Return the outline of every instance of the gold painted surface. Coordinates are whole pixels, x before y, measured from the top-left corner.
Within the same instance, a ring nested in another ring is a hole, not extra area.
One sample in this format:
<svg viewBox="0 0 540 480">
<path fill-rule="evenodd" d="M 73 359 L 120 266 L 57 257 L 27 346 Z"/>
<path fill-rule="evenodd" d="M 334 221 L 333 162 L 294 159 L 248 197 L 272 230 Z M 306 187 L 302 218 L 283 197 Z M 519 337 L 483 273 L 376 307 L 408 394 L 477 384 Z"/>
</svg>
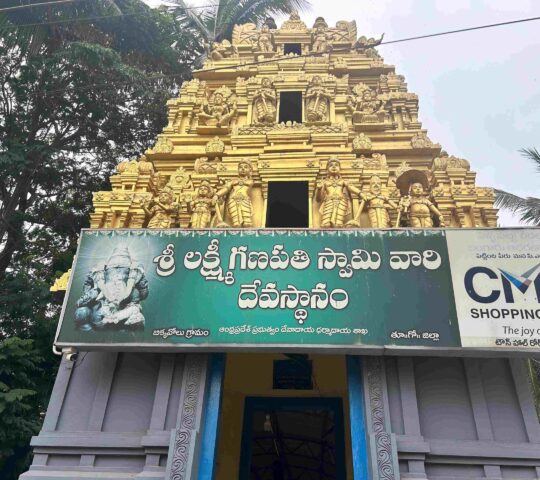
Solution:
<svg viewBox="0 0 540 480">
<path fill-rule="evenodd" d="M 273 390 L 273 360 L 285 359 L 285 356 L 278 354 L 228 353 L 226 357 L 226 364 L 219 429 L 218 450 L 216 458 L 216 480 L 224 480 L 237 479 L 239 474 L 245 398 L 249 396 L 272 397 L 326 397 L 341 398 L 343 402 L 347 479 L 353 480 L 348 395 L 346 372 L 346 357 L 331 355 L 310 355 L 313 365 L 314 390 Z"/>
<path fill-rule="evenodd" d="M 194 72 L 194 79 L 183 83 L 179 97 L 168 101 L 168 124 L 142 158 L 120 163 L 117 174 L 111 177 L 112 191 L 95 192 L 91 228 L 119 228 L 164 227 L 199 228 L 204 226 L 265 227 L 268 185 L 271 181 L 305 181 L 309 183 L 310 227 L 382 228 L 387 226 L 416 227 L 495 227 L 497 219 L 493 189 L 476 187 L 474 174 L 468 161 L 449 155 L 430 139 L 418 119 L 418 96 L 408 90 L 405 79 L 375 51 L 380 39 L 357 37 L 355 22 L 340 21 L 332 28 L 320 17 L 309 29 L 295 12 L 279 29 L 270 23 L 258 28 L 253 24 L 235 25 L 232 42 L 226 41 L 208 46 L 208 57 L 202 70 Z M 291 91 L 302 92 L 302 123 L 278 123 L 281 93 Z M 336 156 L 340 163 L 340 180 L 345 186 L 332 202 L 322 199 L 320 185 L 328 182 L 328 160 Z M 285 52 L 286 44 L 298 44 L 302 54 L 316 53 L 308 58 Z M 412 188 L 411 178 L 421 178 L 422 191 Z M 273 59 L 271 63 L 251 64 L 256 61 Z M 238 168 L 251 171 L 243 178 Z"/>
<path fill-rule="evenodd" d="M 62 274 L 59 278 L 55 280 L 54 284 L 50 287 L 50 291 L 53 292 L 66 291 L 69 284 L 69 281 L 72 269 L 69 269 L 68 271 Z"/>
</svg>

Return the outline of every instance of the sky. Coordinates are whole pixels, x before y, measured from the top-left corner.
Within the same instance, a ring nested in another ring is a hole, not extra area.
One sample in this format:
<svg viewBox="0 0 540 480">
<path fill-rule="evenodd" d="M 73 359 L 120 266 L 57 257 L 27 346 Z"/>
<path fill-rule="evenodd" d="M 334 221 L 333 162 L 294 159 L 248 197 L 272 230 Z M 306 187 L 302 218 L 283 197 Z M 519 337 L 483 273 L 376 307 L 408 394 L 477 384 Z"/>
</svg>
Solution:
<svg viewBox="0 0 540 480">
<path fill-rule="evenodd" d="M 540 196 L 540 175 L 536 172 L 533 163 L 518 152 L 523 147 L 540 147 L 540 21 L 531 22 L 378 47 L 386 63 L 396 65 L 396 73 L 404 75 L 410 91 L 418 94 L 420 101 L 420 120 L 432 140 L 441 144 L 450 154 L 469 160 L 473 170 L 477 172 L 477 185 L 498 188 L 523 196 Z M 384 32 L 386 41 L 462 28 L 540 16 L 540 0 L 311 0 L 312 9 L 300 14 L 307 26 L 312 26 L 316 16 L 323 16 L 330 26 L 341 20 L 356 20 L 359 36 L 377 37 Z M 503 211 L 499 216 L 500 226 L 519 225 L 518 219 Z M 209 0 L 192 0 L 191 5 L 207 5 Z M 145 0 L 150 4 L 159 4 L 161 0 Z M 276 18 L 278 25 L 284 20 Z"/>
</svg>

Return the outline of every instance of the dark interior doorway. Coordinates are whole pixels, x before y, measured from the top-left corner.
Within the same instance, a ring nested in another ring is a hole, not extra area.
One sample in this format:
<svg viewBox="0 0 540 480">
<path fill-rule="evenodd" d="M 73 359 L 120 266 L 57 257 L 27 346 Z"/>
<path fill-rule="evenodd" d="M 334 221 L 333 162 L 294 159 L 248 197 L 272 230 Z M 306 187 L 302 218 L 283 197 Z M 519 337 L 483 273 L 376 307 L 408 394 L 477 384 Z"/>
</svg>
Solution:
<svg viewBox="0 0 540 480">
<path fill-rule="evenodd" d="M 301 55 L 302 48 L 300 43 L 285 43 L 284 46 L 284 54 L 288 54 L 292 53 L 297 55 Z"/>
<path fill-rule="evenodd" d="M 345 480 L 346 476 L 342 402 L 339 398 L 271 398 L 247 397 L 245 405 L 240 480 Z"/>
<path fill-rule="evenodd" d="M 302 92 L 295 91 L 291 92 L 280 92 L 279 118 L 279 122 L 291 122 L 302 123 Z"/>
<path fill-rule="evenodd" d="M 309 228 L 309 220 L 308 209 L 309 205 L 308 198 L 309 193 L 308 186 L 308 182 L 298 181 L 293 181 L 289 182 L 269 182 L 268 187 L 268 196 L 266 220 L 266 228 Z"/>
</svg>

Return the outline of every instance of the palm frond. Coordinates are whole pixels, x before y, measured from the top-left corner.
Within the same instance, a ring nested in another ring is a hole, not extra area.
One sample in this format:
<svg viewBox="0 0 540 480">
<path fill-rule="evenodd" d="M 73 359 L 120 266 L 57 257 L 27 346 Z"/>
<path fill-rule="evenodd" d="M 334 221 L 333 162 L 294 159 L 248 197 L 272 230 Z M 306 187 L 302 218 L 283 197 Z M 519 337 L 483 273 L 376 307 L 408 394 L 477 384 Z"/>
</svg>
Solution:
<svg viewBox="0 0 540 480">
<path fill-rule="evenodd" d="M 213 41 L 213 36 L 212 31 L 208 28 L 206 23 L 204 22 L 202 18 L 205 12 L 204 11 L 200 12 L 196 10 L 192 9 L 192 7 L 183 0 L 172 0 L 178 7 L 178 14 L 180 17 L 184 17 L 190 20 L 191 24 L 194 25 L 201 37 L 205 39 L 207 43 Z"/>
<path fill-rule="evenodd" d="M 536 163 L 537 172 L 540 173 L 540 152 L 534 147 L 530 148 L 524 148 L 519 151 L 522 155 Z"/>
<path fill-rule="evenodd" d="M 523 198 L 514 194 L 500 190 L 496 190 L 496 196 L 495 207 L 508 210 L 512 213 L 519 215 L 521 221 L 536 226 L 540 226 L 540 199 L 533 197 L 529 197 Z"/>
<path fill-rule="evenodd" d="M 308 9 L 310 6 L 309 2 L 305 0 L 242 0 L 235 2 L 239 10 L 235 20 L 239 23 L 245 23 L 251 21 L 257 23 L 261 23 L 267 15 L 289 14 L 296 10 L 300 10 L 302 11 Z"/>
<path fill-rule="evenodd" d="M 219 7 L 216 11 L 216 39 L 221 40 L 230 37 L 235 24 L 254 23 L 260 25 L 267 17 L 272 15 L 289 14 L 294 10 L 307 10 L 310 6 L 309 0 L 228 0 L 220 2 Z"/>
</svg>

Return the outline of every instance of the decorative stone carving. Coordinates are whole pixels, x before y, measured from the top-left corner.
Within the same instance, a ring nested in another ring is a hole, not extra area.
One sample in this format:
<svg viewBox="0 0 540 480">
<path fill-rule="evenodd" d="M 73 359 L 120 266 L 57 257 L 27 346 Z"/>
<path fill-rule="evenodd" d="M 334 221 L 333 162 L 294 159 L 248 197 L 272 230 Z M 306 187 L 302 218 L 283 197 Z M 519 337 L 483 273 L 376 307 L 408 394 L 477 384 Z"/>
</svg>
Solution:
<svg viewBox="0 0 540 480">
<path fill-rule="evenodd" d="M 365 205 L 366 206 L 371 228 L 390 228 L 390 220 L 389 209 L 397 210 L 398 206 L 386 196 L 382 194 L 382 182 L 379 176 L 372 176 L 370 180 L 370 191 L 366 194 L 361 194 L 361 203 L 359 209 L 360 213 Z"/>
<path fill-rule="evenodd" d="M 226 58 L 236 56 L 238 55 L 237 49 L 226 39 L 221 42 L 213 42 L 212 45 L 205 45 L 207 52 L 208 57 L 213 61 L 220 61 Z"/>
<path fill-rule="evenodd" d="M 363 50 L 372 49 L 377 46 L 378 46 L 382 43 L 384 36 L 384 32 L 379 39 L 372 38 L 368 38 L 365 36 L 361 36 L 356 42 L 353 47 L 354 48 L 358 50 Z"/>
<path fill-rule="evenodd" d="M 306 117 L 309 122 L 325 122 L 329 121 L 330 103 L 331 95 L 325 88 L 323 85 L 322 77 L 317 75 L 312 78 L 306 93 L 306 106 L 307 113 Z"/>
<path fill-rule="evenodd" d="M 354 124 L 371 123 L 380 123 L 384 122 L 386 112 L 384 110 L 384 105 L 382 101 L 377 98 L 377 93 L 367 85 L 361 83 L 354 86 L 351 93 L 348 97 L 347 103 L 347 107 L 352 116 L 352 120 Z"/>
<path fill-rule="evenodd" d="M 141 205 L 148 218 L 148 222 L 146 228 L 152 229 L 153 228 L 159 229 L 170 228 L 177 226 L 178 216 L 180 205 L 174 201 L 174 192 L 170 185 L 166 185 L 158 194 L 157 199 L 151 199 L 148 203 L 144 202 Z"/>
<path fill-rule="evenodd" d="M 167 186 L 173 189 L 173 191 L 181 191 L 192 188 L 191 179 L 190 175 L 183 167 L 179 167 L 171 176 Z"/>
<path fill-rule="evenodd" d="M 203 174 L 211 174 L 217 172 L 217 168 L 221 159 L 218 157 L 210 161 L 208 157 L 201 157 L 195 160 L 194 169 L 196 173 Z"/>
<path fill-rule="evenodd" d="M 188 210 L 191 215 L 189 227 L 193 228 L 207 228 L 211 226 L 212 220 L 216 210 L 216 199 L 213 187 L 207 180 L 203 180 L 197 190 L 195 198 L 188 203 Z"/>
<path fill-rule="evenodd" d="M 351 200 L 353 195 L 359 196 L 361 191 L 342 178 L 340 160 L 336 157 L 332 157 L 328 160 L 326 177 L 321 181 L 317 183 L 315 192 L 317 200 L 320 204 L 321 224 L 321 228 L 339 228 L 345 225 L 346 218 L 351 212 Z M 351 226 L 359 226 L 354 220 L 347 223 Z"/>
<path fill-rule="evenodd" d="M 296 130 L 308 130 L 306 126 L 302 123 L 300 123 L 288 121 L 289 122 L 282 122 L 273 126 L 270 131 Z"/>
<path fill-rule="evenodd" d="M 400 226 L 402 213 L 405 214 L 405 225 L 414 228 L 432 228 L 434 225 L 432 217 L 434 215 L 438 220 L 440 228 L 445 226 L 444 217 L 435 205 L 428 199 L 429 183 L 426 174 L 420 171 L 411 169 L 405 172 L 398 177 L 396 183 L 402 195 L 400 202 L 400 210 L 396 224 L 396 228 Z"/>
<path fill-rule="evenodd" d="M 238 127 L 232 130 L 234 135 L 265 135 L 269 130 L 277 127 L 277 125 L 272 126 L 268 125 L 245 125 L 247 126 Z"/>
<path fill-rule="evenodd" d="M 223 86 L 218 89 L 208 98 L 203 102 L 198 118 L 200 125 L 204 125 L 222 127 L 228 127 L 231 120 L 236 111 L 236 106 L 235 97 L 232 91 L 227 86 Z"/>
<path fill-rule="evenodd" d="M 267 25 L 263 25 L 258 35 L 256 47 L 258 52 L 264 53 L 275 52 L 274 38 L 272 33 Z"/>
<path fill-rule="evenodd" d="M 388 166 L 387 167 L 386 155 L 377 153 L 374 153 L 371 159 L 367 158 L 366 159 L 363 155 L 360 157 L 364 157 L 363 164 L 365 169 L 376 170 L 386 170 Z"/>
<path fill-rule="evenodd" d="M 356 39 L 357 32 L 356 21 L 346 21 L 342 20 L 337 22 L 335 28 L 329 30 L 329 35 L 332 41 L 332 42 L 336 42 L 353 43 Z"/>
<path fill-rule="evenodd" d="M 400 473 L 396 471 L 394 459 L 395 453 L 393 450 L 394 445 L 389 430 L 386 419 L 385 411 L 383 375 L 383 361 L 381 357 L 364 357 L 366 362 L 368 392 L 369 400 L 369 409 L 371 422 L 370 431 L 374 438 L 373 447 L 377 450 L 373 453 L 372 457 L 376 458 L 376 467 L 377 471 L 374 477 L 380 480 L 397 480 Z"/>
<path fill-rule="evenodd" d="M 206 144 L 205 149 L 206 154 L 210 157 L 219 156 L 223 154 L 225 149 L 225 145 L 223 141 L 217 136 L 216 136 Z"/>
<path fill-rule="evenodd" d="M 398 178 L 406 172 L 410 170 L 411 170 L 411 168 L 407 161 L 404 161 L 396 168 L 395 173 L 396 178 Z"/>
<path fill-rule="evenodd" d="M 440 157 L 434 158 L 431 170 L 434 171 L 445 171 L 449 169 L 463 169 L 469 171 L 470 169 L 470 164 L 467 160 L 448 155 L 447 151 L 441 151 Z"/>
<path fill-rule="evenodd" d="M 318 28 L 323 28 L 321 29 L 327 30 L 328 29 L 328 25 L 324 17 L 317 17 L 312 28 L 315 30 Z"/>
<path fill-rule="evenodd" d="M 196 433 L 200 426 L 201 421 L 200 414 L 204 397 L 205 383 L 206 356 L 190 354 L 185 356 L 184 377 L 182 381 L 182 394 L 175 432 L 170 445 L 166 473 L 166 480 L 190 480 L 195 472 L 189 471 L 190 459 L 195 453 L 195 447 Z"/>
<path fill-rule="evenodd" d="M 314 26 L 314 32 L 312 35 L 313 38 L 312 43 L 312 52 L 319 53 L 325 53 L 331 51 L 331 45 L 329 41 L 329 36 L 327 32 L 327 27 L 326 23 L 322 17 L 319 17 L 316 22 Z"/>
<path fill-rule="evenodd" d="M 153 152 L 158 153 L 172 153 L 174 147 L 172 141 L 166 136 L 159 136 L 157 141 L 153 147 L 152 148 Z"/>
<path fill-rule="evenodd" d="M 223 218 L 217 226 L 221 227 L 231 226 L 237 228 L 248 228 L 253 226 L 253 207 L 251 197 L 251 191 L 253 186 L 252 173 L 252 164 L 248 161 L 244 160 L 239 162 L 238 167 L 238 177 L 228 183 L 216 192 L 217 197 L 223 199 L 225 204 L 225 211 L 231 224 L 227 224 Z"/>
<path fill-rule="evenodd" d="M 357 153 L 362 151 L 371 150 L 372 148 L 372 142 L 370 138 L 364 133 L 359 133 L 361 134 L 356 135 L 352 142 L 353 152 Z"/>
<path fill-rule="evenodd" d="M 116 168 L 118 173 L 121 174 L 128 174 L 135 175 L 139 173 L 138 163 L 137 160 L 131 160 L 129 161 L 123 161 L 118 164 Z"/>
<path fill-rule="evenodd" d="M 254 95 L 254 115 L 255 123 L 263 125 L 272 125 L 276 122 L 277 104 L 277 98 L 276 93 L 270 78 L 264 77 L 262 80 L 260 90 Z"/>
<path fill-rule="evenodd" d="M 297 11 L 293 11 L 290 16 L 289 19 L 284 22 L 281 27 L 281 30 L 286 31 L 307 31 L 307 27 L 303 21 L 301 20 L 299 15 Z"/>
<path fill-rule="evenodd" d="M 424 132 L 418 132 L 411 140 L 411 144 L 412 148 L 417 149 L 425 149 L 434 147 L 434 143 L 429 139 L 428 135 Z"/>
<path fill-rule="evenodd" d="M 255 45 L 258 39 L 259 32 L 258 34 L 257 26 L 253 23 L 245 23 L 247 24 L 235 25 L 233 29 L 232 44 L 236 46 L 249 46 L 251 47 Z"/>
</svg>

